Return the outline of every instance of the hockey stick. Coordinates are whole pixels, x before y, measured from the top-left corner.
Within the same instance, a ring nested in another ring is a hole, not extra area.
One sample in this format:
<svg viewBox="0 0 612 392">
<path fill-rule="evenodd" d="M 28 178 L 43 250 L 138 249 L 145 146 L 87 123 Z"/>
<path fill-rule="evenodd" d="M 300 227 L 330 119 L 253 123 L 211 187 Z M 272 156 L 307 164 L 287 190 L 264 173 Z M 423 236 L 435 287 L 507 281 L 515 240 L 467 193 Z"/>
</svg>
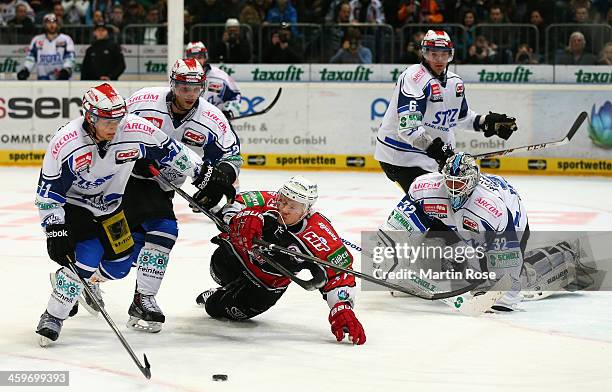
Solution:
<svg viewBox="0 0 612 392">
<path fill-rule="evenodd" d="M 264 248 L 288 255 L 294 256 L 308 261 L 350 274 L 354 276 L 373 283 L 423 299 L 430 300 L 435 300 L 453 297 L 460 295 L 478 286 L 483 281 L 474 282 L 467 287 L 449 292 L 443 292 L 437 293 L 427 292 L 410 287 L 403 287 L 393 283 L 388 282 L 349 268 L 342 267 L 327 261 L 311 256 L 295 252 L 291 250 L 259 239 L 255 239 L 254 243 Z"/>
<path fill-rule="evenodd" d="M 275 97 L 271 103 L 265 108 L 261 111 L 243 115 L 235 117 L 231 120 L 237 120 L 244 119 L 250 117 L 261 115 L 266 113 L 273 108 L 279 99 L 282 92 L 282 88 L 279 88 Z"/>
<path fill-rule="evenodd" d="M 99 309 L 106 321 L 120 341 L 131 357 L 132 359 L 139 369 L 147 379 L 151 378 L 150 364 L 145 354 L 143 354 L 144 358 L 144 367 L 133 351 L 131 347 L 119 330 L 118 328 L 110 316 L 101 305 L 84 280 L 78 273 L 74 265 L 72 258 L 68 255 L 65 255 L 69 261 L 68 268 L 76 275 L 77 275 L 87 293 Z"/>
<path fill-rule="evenodd" d="M 567 135 L 561 140 L 519 147 L 496 151 L 475 155 L 473 155 L 473 158 L 478 159 L 488 158 L 508 155 L 515 152 L 531 151 L 551 147 L 560 146 L 569 143 L 582 124 L 588 116 L 587 112 L 581 112 L 574 122 Z"/>
<path fill-rule="evenodd" d="M 217 216 L 198 204 L 193 198 L 180 188 L 162 176 L 158 169 L 151 165 L 149 167 L 150 172 L 161 182 L 165 185 L 171 188 L 178 194 L 214 222 L 218 229 L 223 232 L 229 233 L 230 230 L 228 225 Z M 313 275 L 313 279 L 307 281 L 297 277 L 277 262 L 260 254 L 265 260 L 282 274 L 287 277 L 306 290 L 311 291 L 322 287 L 325 283 L 316 277 L 315 271 L 310 270 Z"/>
</svg>

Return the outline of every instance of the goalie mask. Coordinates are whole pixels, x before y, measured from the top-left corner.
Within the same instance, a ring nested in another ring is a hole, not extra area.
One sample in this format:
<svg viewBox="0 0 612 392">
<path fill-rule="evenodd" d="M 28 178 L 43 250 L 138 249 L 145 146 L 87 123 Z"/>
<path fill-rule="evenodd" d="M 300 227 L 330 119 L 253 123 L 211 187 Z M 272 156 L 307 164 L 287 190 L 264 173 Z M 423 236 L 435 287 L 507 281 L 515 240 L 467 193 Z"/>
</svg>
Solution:
<svg viewBox="0 0 612 392">
<path fill-rule="evenodd" d="M 455 154 L 447 160 L 442 172 L 444 179 L 444 185 L 449 195 L 451 206 L 455 211 L 463 206 L 479 182 L 480 174 L 479 168 L 474 158 L 468 154 L 460 152 Z"/>
<path fill-rule="evenodd" d="M 282 202 L 280 196 L 283 196 L 288 199 L 303 205 L 303 209 L 298 219 L 294 222 L 286 222 L 287 225 L 291 225 L 298 222 L 308 215 L 311 211 L 312 207 L 318 199 L 318 189 L 316 184 L 300 175 L 293 177 L 283 184 L 281 188 L 279 189 L 277 202 L 279 205 L 279 211 L 281 210 Z"/>
</svg>

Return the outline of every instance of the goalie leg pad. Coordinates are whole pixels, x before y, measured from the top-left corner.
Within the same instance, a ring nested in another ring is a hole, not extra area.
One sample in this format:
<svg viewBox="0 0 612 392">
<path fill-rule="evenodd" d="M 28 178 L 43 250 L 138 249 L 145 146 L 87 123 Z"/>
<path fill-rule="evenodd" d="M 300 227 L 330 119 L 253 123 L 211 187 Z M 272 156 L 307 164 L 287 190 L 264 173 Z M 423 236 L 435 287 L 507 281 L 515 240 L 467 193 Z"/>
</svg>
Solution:
<svg viewBox="0 0 612 392">
<path fill-rule="evenodd" d="M 575 279 L 575 261 L 579 254 L 579 249 L 573 249 L 575 247 L 564 241 L 551 247 L 539 248 L 529 252 L 526 256 L 525 261 L 525 267 L 521 276 L 524 294 L 526 300 L 534 300 L 546 298 L 556 292 L 561 291 Z"/>
</svg>

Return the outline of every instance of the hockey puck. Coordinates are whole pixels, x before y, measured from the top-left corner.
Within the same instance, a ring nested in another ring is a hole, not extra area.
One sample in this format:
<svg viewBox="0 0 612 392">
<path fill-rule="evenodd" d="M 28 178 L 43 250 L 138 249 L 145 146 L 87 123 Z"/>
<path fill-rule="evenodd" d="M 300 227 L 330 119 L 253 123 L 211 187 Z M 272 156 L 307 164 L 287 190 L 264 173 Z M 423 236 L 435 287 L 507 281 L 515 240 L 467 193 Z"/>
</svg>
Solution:
<svg viewBox="0 0 612 392">
<path fill-rule="evenodd" d="M 212 380 L 215 381 L 227 381 L 228 377 L 227 375 L 223 374 L 216 374 L 212 376 Z"/>
</svg>

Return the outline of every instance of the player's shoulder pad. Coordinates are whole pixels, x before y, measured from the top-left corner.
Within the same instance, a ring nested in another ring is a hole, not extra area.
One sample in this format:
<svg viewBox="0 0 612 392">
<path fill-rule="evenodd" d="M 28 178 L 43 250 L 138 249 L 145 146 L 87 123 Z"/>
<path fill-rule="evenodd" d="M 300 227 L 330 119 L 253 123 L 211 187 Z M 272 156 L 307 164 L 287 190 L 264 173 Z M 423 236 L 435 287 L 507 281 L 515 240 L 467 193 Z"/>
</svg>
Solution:
<svg viewBox="0 0 612 392">
<path fill-rule="evenodd" d="M 49 146 L 47 150 L 47 154 L 50 154 L 52 158 L 59 161 L 63 161 L 69 156 L 71 152 L 79 148 L 80 146 L 93 143 L 91 141 L 86 139 L 86 135 L 82 125 L 84 120 L 82 116 L 74 120 L 73 120 L 59 128 L 50 141 Z"/>
<path fill-rule="evenodd" d="M 411 66 L 406 69 L 400 77 L 402 82 L 402 88 L 405 93 L 409 93 L 410 92 L 415 93 L 422 92 L 431 78 L 431 74 L 423 65 L 419 63 Z"/>
<path fill-rule="evenodd" d="M 409 189 L 409 195 L 414 199 L 420 199 L 424 197 L 446 196 L 443 183 L 444 179 L 441 173 L 433 172 L 435 173 L 430 173 L 417 177 L 412 183 Z"/>
<path fill-rule="evenodd" d="M 243 204 L 247 207 L 263 207 L 276 208 L 276 192 L 262 191 L 250 191 L 246 192 L 242 192 L 236 197 L 236 201 Z"/>
<path fill-rule="evenodd" d="M 58 40 L 62 40 L 66 42 L 67 43 L 73 43 L 72 37 L 64 33 L 60 33 L 57 38 Z"/>
<path fill-rule="evenodd" d="M 137 91 L 130 96 L 127 101 L 128 110 L 131 110 L 136 107 L 140 108 L 163 101 L 165 102 L 166 97 L 170 90 L 168 87 L 146 87 Z"/>
<path fill-rule="evenodd" d="M 208 125 L 210 125 L 215 132 L 220 135 L 224 137 L 227 132 L 230 132 L 230 128 L 229 123 L 227 119 L 220 109 L 208 102 L 201 96 L 199 99 L 199 109 L 198 107 L 199 120 Z"/>
<path fill-rule="evenodd" d="M 127 114 L 120 130 L 123 140 L 140 141 L 146 141 L 157 132 L 162 132 L 153 123 L 145 118 L 132 114 Z"/>
<path fill-rule="evenodd" d="M 328 219 L 319 212 L 313 212 L 307 219 L 306 225 L 302 232 L 301 237 L 318 252 L 317 256 L 323 258 L 332 263 L 346 268 L 350 267 L 352 260 L 352 256 L 350 252 L 343 243 L 341 238 L 335 230 Z"/>
<path fill-rule="evenodd" d="M 478 216 L 488 225 L 497 231 L 505 229 L 508 217 L 507 208 L 503 200 L 494 193 L 481 186 L 477 186 L 472 195 L 465 204 L 463 208 L 468 209 Z"/>
<path fill-rule="evenodd" d="M 46 39 L 44 34 L 38 34 L 33 37 L 30 43 L 30 47 L 31 46 L 35 44 L 41 49 L 44 44 L 44 40 Z"/>
</svg>

